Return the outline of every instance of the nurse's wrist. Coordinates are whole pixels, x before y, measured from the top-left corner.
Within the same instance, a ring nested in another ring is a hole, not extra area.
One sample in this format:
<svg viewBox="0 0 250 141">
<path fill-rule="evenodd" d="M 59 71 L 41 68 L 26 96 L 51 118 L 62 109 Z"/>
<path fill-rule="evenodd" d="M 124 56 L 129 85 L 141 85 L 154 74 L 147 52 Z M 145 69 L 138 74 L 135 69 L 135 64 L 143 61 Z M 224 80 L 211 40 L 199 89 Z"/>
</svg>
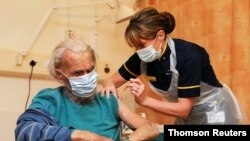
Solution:
<svg viewBox="0 0 250 141">
<path fill-rule="evenodd" d="M 147 106 L 149 101 L 150 97 L 146 96 L 142 96 L 144 97 L 141 99 L 140 105 L 145 106 Z"/>
<path fill-rule="evenodd" d="M 134 97 L 137 104 L 142 105 L 142 107 L 145 99 L 145 96 L 143 95 L 139 95 L 141 96 L 136 96 Z"/>
</svg>

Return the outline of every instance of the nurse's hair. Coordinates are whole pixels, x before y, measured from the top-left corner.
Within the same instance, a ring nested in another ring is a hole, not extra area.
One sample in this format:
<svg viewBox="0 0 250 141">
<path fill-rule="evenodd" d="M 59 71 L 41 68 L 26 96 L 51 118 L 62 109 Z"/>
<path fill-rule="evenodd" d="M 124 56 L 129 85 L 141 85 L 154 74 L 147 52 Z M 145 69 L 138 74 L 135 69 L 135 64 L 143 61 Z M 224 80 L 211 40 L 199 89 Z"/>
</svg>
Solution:
<svg viewBox="0 0 250 141">
<path fill-rule="evenodd" d="M 63 66 L 63 60 L 64 54 L 66 51 L 70 51 L 78 54 L 89 51 L 88 52 L 90 53 L 95 66 L 96 66 L 96 56 L 94 50 L 87 44 L 79 40 L 73 39 L 67 39 L 59 43 L 53 51 L 51 57 L 48 67 L 48 69 L 51 75 L 55 80 L 56 78 L 56 69 L 61 69 Z"/>
<path fill-rule="evenodd" d="M 136 13 L 131 17 L 130 22 L 126 29 L 125 34 L 125 38 L 129 46 L 134 47 L 143 47 L 143 45 L 140 39 L 154 39 L 159 31 L 162 30 L 167 34 L 169 34 L 174 30 L 175 26 L 175 20 L 173 16 L 173 15 L 168 12 L 158 12 L 155 8 L 149 7 L 148 7 L 141 10 Z"/>
</svg>

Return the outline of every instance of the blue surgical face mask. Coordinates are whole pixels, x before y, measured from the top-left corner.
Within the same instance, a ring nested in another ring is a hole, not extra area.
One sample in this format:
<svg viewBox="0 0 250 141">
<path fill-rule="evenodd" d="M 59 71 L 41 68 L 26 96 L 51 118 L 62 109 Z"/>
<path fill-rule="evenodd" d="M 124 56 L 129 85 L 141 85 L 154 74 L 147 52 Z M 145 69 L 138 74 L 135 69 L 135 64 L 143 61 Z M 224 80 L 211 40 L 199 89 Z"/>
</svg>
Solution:
<svg viewBox="0 0 250 141">
<path fill-rule="evenodd" d="M 155 42 L 156 39 L 154 39 L 153 43 L 146 47 L 142 49 L 136 51 L 140 59 L 144 62 L 152 62 L 159 58 L 160 58 L 161 54 L 161 48 L 162 44 L 161 42 L 160 47 L 158 51 L 157 52 L 153 46 Z"/>
<path fill-rule="evenodd" d="M 97 76 L 98 76 L 95 70 L 93 70 L 93 71 L 87 74 L 81 76 L 75 77 L 68 77 L 64 74 L 68 79 L 70 83 L 72 94 L 79 97 L 89 97 L 96 93 L 95 92 L 97 85 Z"/>
</svg>

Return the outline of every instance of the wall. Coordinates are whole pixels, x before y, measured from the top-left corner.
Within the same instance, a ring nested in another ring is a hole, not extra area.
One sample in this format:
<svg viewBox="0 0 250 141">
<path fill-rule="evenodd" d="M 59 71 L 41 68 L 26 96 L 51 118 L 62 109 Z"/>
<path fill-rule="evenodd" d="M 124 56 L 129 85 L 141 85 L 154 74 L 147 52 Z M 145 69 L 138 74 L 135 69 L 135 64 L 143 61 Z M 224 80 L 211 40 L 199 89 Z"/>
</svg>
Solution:
<svg viewBox="0 0 250 141">
<path fill-rule="evenodd" d="M 6 17 L 0 28 L 0 37 L 5 40 L 0 41 L 0 54 L 1 58 L 0 63 L 0 74 L 5 75 L 26 77 L 28 75 L 30 68 L 29 63 L 33 58 L 37 63 L 34 73 L 34 78 L 44 78 L 48 73 L 46 66 L 51 52 L 59 42 L 68 37 L 69 31 L 76 31 L 80 39 L 85 41 L 93 47 L 99 56 L 98 65 L 99 74 L 103 80 L 107 75 L 103 73 L 104 66 L 107 65 L 111 68 L 111 73 L 115 71 L 128 56 L 119 54 L 130 54 L 132 50 L 128 48 L 124 41 L 123 34 L 126 23 L 115 24 L 115 14 L 118 8 L 112 8 L 108 7 L 105 0 L 83 0 L 85 1 L 77 0 L 56 0 L 36 1 L 28 0 L 24 2 L 18 1 L 19 2 L 14 2 L 1 1 L 0 3 L 4 8 L 0 11 L 1 17 Z M 113 63 L 113 57 L 121 58 L 117 62 Z M 111 56 L 110 58 L 110 52 L 117 52 Z M 130 0 L 130 5 L 133 3 Z"/>
</svg>

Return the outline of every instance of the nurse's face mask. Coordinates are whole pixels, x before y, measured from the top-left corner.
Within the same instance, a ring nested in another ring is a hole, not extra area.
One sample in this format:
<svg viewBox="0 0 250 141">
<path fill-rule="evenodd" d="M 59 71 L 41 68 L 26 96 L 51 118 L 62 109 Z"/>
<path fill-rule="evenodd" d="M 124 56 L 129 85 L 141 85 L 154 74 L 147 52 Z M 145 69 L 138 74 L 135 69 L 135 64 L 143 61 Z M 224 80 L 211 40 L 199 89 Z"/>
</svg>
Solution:
<svg viewBox="0 0 250 141">
<path fill-rule="evenodd" d="M 152 62 L 159 58 L 160 58 L 161 54 L 161 50 L 162 42 L 160 44 L 159 50 L 155 50 L 154 46 L 155 42 L 155 41 L 157 37 L 156 37 L 153 42 L 153 43 L 142 49 L 136 51 L 140 59 L 144 62 Z"/>
<path fill-rule="evenodd" d="M 89 97 L 96 93 L 95 92 L 97 84 L 97 74 L 95 70 L 92 70 L 90 73 L 82 75 L 83 76 L 71 77 L 67 77 L 61 70 L 60 72 L 68 79 L 70 84 L 70 88 L 69 88 L 74 95 L 80 97 Z M 66 83 L 65 85 L 67 86 Z"/>
</svg>

